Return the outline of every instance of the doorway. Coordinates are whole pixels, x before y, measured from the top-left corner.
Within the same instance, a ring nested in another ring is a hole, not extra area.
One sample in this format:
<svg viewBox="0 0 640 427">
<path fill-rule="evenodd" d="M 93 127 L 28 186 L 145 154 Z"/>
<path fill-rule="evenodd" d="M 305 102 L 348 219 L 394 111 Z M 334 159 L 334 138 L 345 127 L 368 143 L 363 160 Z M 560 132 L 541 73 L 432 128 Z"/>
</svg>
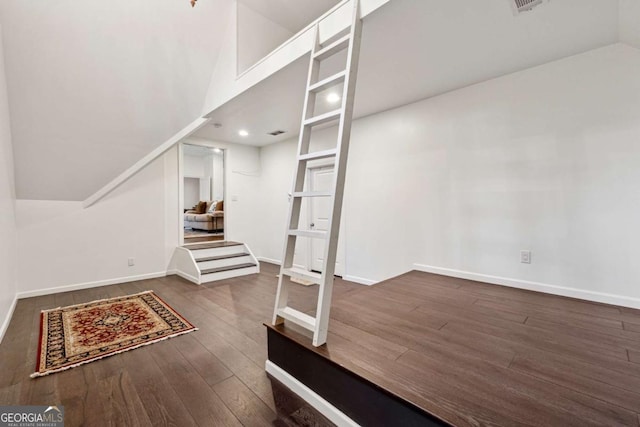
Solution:
<svg viewBox="0 0 640 427">
<path fill-rule="evenodd" d="M 220 148 L 182 143 L 180 175 L 181 185 L 181 201 L 183 218 L 182 231 L 184 244 L 217 241 L 225 240 L 225 212 L 224 208 L 225 192 L 225 152 Z"/>
<path fill-rule="evenodd" d="M 316 231 L 328 231 L 331 205 L 330 207 L 330 197 L 311 197 L 309 205 L 309 229 Z M 309 168 L 308 174 L 309 191 L 317 192 L 324 191 L 332 191 L 334 182 L 334 164 Z M 312 271 L 322 272 L 324 259 L 325 240 L 321 239 L 309 239 L 309 262 L 308 269 Z M 339 235 L 337 250 L 335 270 L 335 275 L 343 277 L 344 273 L 345 257 L 344 221 L 341 220 L 341 227 Z"/>
</svg>

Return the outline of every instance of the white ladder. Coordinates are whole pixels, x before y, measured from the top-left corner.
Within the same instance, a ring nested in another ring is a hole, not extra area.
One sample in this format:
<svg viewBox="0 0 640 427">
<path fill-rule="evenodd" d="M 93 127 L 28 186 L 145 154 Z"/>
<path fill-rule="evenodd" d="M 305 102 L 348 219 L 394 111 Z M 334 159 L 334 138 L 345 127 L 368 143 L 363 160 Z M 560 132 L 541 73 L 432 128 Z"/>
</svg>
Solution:
<svg viewBox="0 0 640 427">
<path fill-rule="evenodd" d="M 280 273 L 273 319 L 273 325 L 281 324 L 286 320 L 313 332 L 313 346 L 320 346 L 326 343 L 330 310 L 345 179 L 350 138 L 362 26 L 359 0 L 353 0 L 353 15 L 348 34 L 320 45 L 319 22 L 315 27 L 315 34 L 310 63 L 297 156 L 297 167 L 291 195 L 283 260 Z M 288 287 L 290 283 L 284 276 L 303 278 L 319 285 L 316 318 L 288 306 Z M 322 273 L 316 273 L 293 267 L 293 262 L 296 242 L 298 237 L 304 237 L 325 240 Z M 327 231 L 304 230 L 299 228 L 302 199 L 310 197 L 330 197 L 330 212 Z M 318 192 L 304 191 L 308 162 L 327 158 L 335 158 L 333 191 Z M 312 128 L 334 120 L 339 120 L 337 148 L 309 153 Z M 341 108 L 319 115 L 314 115 L 316 96 L 319 92 L 344 82 Z M 347 61 L 345 70 L 319 81 L 320 62 L 347 48 Z"/>
</svg>

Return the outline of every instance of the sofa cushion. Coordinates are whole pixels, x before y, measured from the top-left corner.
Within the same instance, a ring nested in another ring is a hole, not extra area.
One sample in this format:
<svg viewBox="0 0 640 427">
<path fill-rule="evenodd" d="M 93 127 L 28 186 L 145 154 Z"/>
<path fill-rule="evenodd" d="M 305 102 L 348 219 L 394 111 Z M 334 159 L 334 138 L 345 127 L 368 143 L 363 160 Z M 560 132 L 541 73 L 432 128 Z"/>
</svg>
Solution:
<svg viewBox="0 0 640 427">
<path fill-rule="evenodd" d="M 186 214 L 185 216 L 185 220 L 192 222 L 207 222 L 212 221 L 212 216 L 208 214 L 197 214 L 189 215 L 191 214 Z"/>
<path fill-rule="evenodd" d="M 219 200 L 221 201 L 218 201 L 215 207 L 215 211 L 224 211 L 223 200 Z"/>
<path fill-rule="evenodd" d="M 203 214 L 206 212 L 207 204 L 205 201 L 200 201 L 196 206 L 195 210 L 197 213 L 198 214 Z"/>
</svg>

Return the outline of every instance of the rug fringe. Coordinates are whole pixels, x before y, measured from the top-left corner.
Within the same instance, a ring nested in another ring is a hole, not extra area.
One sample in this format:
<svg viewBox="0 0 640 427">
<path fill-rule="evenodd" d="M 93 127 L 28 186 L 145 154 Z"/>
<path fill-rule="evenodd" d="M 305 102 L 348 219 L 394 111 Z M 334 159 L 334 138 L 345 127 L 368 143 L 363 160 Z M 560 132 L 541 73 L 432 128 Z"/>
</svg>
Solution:
<svg viewBox="0 0 640 427">
<path fill-rule="evenodd" d="M 62 309 L 63 308 L 72 308 L 84 305 L 92 304 L 101 302 L 105 302 L 111 300 L 120 298 L 131 297 L 152 293 L 155 292 L 152 290 L 148 290 L 133 294 L 116 297 L 107 298 L 95 300 L 83 303 L 76 304 L 67 306 L 48 309 L 41 310 L 41 313 L 44 313 Z"/>
<path fill-rule="evenodd" d="M 170 335 L 161 338 L 153 341 L 146 342 L 114 352 L 107 354 L 101 356 L 93 359 L 81 361 L 81 362 L 52 370 L 44 372 L 35 372 L 30 374 L 30 378 L 34 378 L 46 376 L 55 373 L 60 372 L 83 365 L 89 363 L 93 362 L 112 356 L 143 347 L 148 345 L 157 343 L 163 341 L 195 331 L 197 331 L 200 329 L 194 327 L 194 328 L 189 330 L 183 331 Z M 145 293 L 150 291 L 146 291 Z"/>
</svg>

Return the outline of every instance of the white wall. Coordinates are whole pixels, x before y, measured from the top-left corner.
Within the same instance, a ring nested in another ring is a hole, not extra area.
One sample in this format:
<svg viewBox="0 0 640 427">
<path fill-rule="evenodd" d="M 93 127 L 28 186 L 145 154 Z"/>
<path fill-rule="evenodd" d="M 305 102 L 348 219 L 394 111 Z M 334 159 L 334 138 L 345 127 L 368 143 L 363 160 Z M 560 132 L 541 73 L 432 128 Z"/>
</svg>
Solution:
<svg viewBox="0 0 640 427">
<path fill-rule="evenodd" d="M 213 200 L 224 200 L 224 157 L 223 153 L 217 153 L 212 156 L 213 176 Z"/>
<path fill-rule="evenodd" d="M 19 272 L 19 291 L 26 295 L 46 289 L 111 280 L 132 276 L 162 275 L 166 271 L 165 230 L 167 223 L 165 207 L 165 176 L 164 159 L 160 158 L 100 202 L 84 210 L 82 202 L 23 200 L 17 200 Z M 129 268 L 128 261 L 130 257 L 135 259 L 135 265 Z"/>
<path fill-rule="evenodd" d="M 616 44 L 493 80 L 358 120 L 354 123 L 345 199 L 346 275 L 379 281 L 412 268 L 414 263 L 572 288 L 572 295 L 640 306 L 639 265 L 633 261 L 640 253 L 633 237 L 640 235 L 638 184 L 640 180 L 640 120 L 640 51 L 623 44 Z M 262 148 L 262 193 L 270 200 L 270 214 L 261 232 L 258 256 L 281 259 L 284 222 L 294 163 L 295 140 Z M 532 250 L 533 263 L 529 265 L 519 263 L 519 250 Z M 318 145 L 328 145 L 336 130 L 325 130 Z M 620 296 L 612 301 L 601 294 Z"/>
<path fill-rule="evenodd" d="M 0 340 L 1 340 L 10 319 L 16 292 L 16 245 L 15 204 L 14 170 L 9 110 L 6 83 L 2 39 L 0 35 Z"/>
<path fill-rule="evenodd" d="M 184 205 L 185 209 L 192 207 L 197 205 L 200 200 L 200 178 L 194 178 L 184 177 Z"/>
<path fill-rule="evenodd" d="M 82 202 L 17 200 L 18 254 L 18 291 L 22 297 L 124 281 L 165 275 L 172 255 L 179 241 L 179 229 L 182 225 L 182 213 L 179 208 L 178 191 L 178 148 L 174 147 L 104 199 L 87 209 L 82 209 Z M 253 213 L 256 174 L 259 167 L 258 148 L 215 143 L 215 145 L 228 150 L 231 171 L 228 189 L 238 200 L 224 206 L 229 234 L 226 238 L 251 243 L 255 221 Z M 128 267 L 128 257 L 135 258 L 135 266 Z"/>
<path fill-rule="evenodd" d="M 240 74 L 260 60 L 293 35 L 293 32 L 281 26 L 255 11 L 251 8 L 237 2 L 237 50 L 237 73 Z"/>
<path fill-rule="evenodd" d="M 184 176 L 191 177 L 205 177 L 205 165 L 203 156 L 192 155 L 185 153 L 183 157 L 184 172 Z"/>
<path fill-rule="evenodd" d="M 59 200 L 83 200 L 194 120 L 199 115 L 223 39 L 228 11 L 236 8 L 233 0 L 202 1 L 193 9 L 188 1 L 158 0 L 112 0 L 108 2 L 59 0 L 54 5 L 45 3 L 0 2 L 5 40 L 6 69 L 11 107 L 16 168 L 16 185 L 18 197 L 22 199 Z"/>
<path fill-rule="evenodd" d="M 636 0 L 619 0 L 619 35 L 620 41 L 631 45 L 637 48 L 640 48 L 640 1 Z"/>
</svg>

